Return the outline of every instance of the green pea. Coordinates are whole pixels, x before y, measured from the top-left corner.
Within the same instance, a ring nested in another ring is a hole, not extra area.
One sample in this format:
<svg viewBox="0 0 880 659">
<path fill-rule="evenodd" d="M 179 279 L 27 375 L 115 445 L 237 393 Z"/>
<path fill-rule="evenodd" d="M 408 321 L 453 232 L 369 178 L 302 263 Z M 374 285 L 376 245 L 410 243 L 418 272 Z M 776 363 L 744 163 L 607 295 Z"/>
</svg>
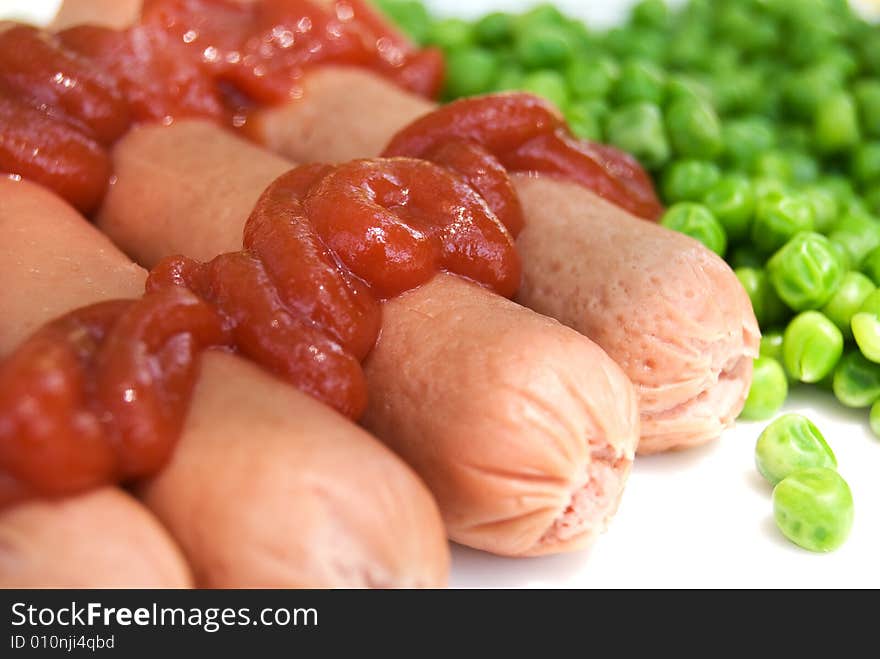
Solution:
<svg viewBox="0 0 880 659">
<path fill-rule="evenodd" d="M 477 48 L 470 48 L 455 51 L 449 54 L 446 61 L 447 70 L 446 85 L 447 96 L 454 97 L 474 95 L 485 91 L 491 87 L 498 70 L 498 63 L 496 57 L 489 51 Z"/>
<path fill-rule="evenodd" d="M 830 95 L 822 100 L 816 110 L 814 121 L 814 137 L 817 148 L 824 153 L 836 153 L 848 150 L 857 144 L 860 139 L 859 124 L 855 102 L 847 92 L 838 92 Z"/>
<path fill-rule="evenodd" d="M 794 178 L 794 173 L 791 160 L 788 158 L 786 153 L 778 149 L 773 149 L 765 152 L 757 156 L 752 165 L 752 174 L 758 177 L 774 179 L 789 183 L 793 182 Z"/>
<path fill-rule="evenodd" d="M 880 80 L 866 80 L 857 84 L 854 89 L 854 95 L 858 105 L 861 124 L 864 130 L 865 134 L 871 137 L 880 138 Z"/>
<path fill-rule="evenodd" d="M 663 71 L 649 62 L 641 60 L 629 60 L 622 65 L 620 72 L 620 76 L 613 90 L 613 99 L 616 104 L 623 105 L 634 103 L 652 103 L 660 106 L 664 100 L 665 90 L 665 76 Z"/>
<path fill-rule="evenodd" d="M 657 105 L 649 103 L 637 103 L 616 109 L 607 120 L 605 133 L 608 141 L 619 148 L 632 154 L 648 169 L 657 169 L 669 159 L 670 149 L 664 130 L 662 112 Z"/>
<path fill-rule="evenodd" d="M 838 401 L 845 406 L 855 408 L 869 407 L 880 398 L 880 365 L 866 359 L 859 350 L 850 350 L 841 360 L 834 371 L 833 382 L 833 391 Z"/>
<path fill-rule="evenodd" d="M 426 40 L 431 24 L 430 17 L 426 8 L 422 3 L 414 0 L 377 0 L 378 7 L 390 18 L 409 36 L 417 43 L 422 43 Z"/>
<path fill-rule="evenodd" d="M 566 18 L 556 6 L 551 3 L 542 3 L 533 7 L 519 16 L 516 20 L 518 29 L 527 29 L 534 26 L 563 26 L 566 22 Z"/>
<path fill-rule="evenodd" d="M 840 88 L 840 83 L 829 69 L 823 67 L 816 66 L 803 70 L 790 73 L 783 81 L 783 100 L 787 109 L 793 116 L 803 119 L 812 118 L 823 99 L 827 97 L 830 88 L 836 90 Z"/>
<path fill-rule="evenodd" d="M 859 145 L 854 152 L 852 158 L 851 170 L 853 178 L 858 182 L 865 184 L 876 182 L 880 182 L 880 141 L 865 143 Z"/>
<path fill-rule="evenodd" d="M 691 202 L 681 202 L 670 207 L 661 218 L 661 224 L 666 227 L 692 237 L 720 256 L 724 255 L 727 245 L 727 238 L 722 226 L 707 208 L 703 205 Z"/>
<path fill-rule="evenodd" d="M 786 183 L 778 179 L 762 177 L 752 179 L 752 186 L 755 192 L 756 204 L 766 199 L 778 200 L 785 196 L 789 196 L 793 193 L 791 187 Z"/>
<path fill-rule="evenodd" d="M 871 361 L 880 363 L 880 288 L 865 298 L 859 311 L 852 316 L 851 323 L 852 332 L 856 343 L 864 356 Z"/>
<path fill-rule="evenodd" d="M 848 213 L 837 221 L 828 236 L 832 241 L 843 246 L 847 253 L 849 262 L 856 267 L 875 249 L 880 246 L 880 222 L 867 215 L 856 213 Z"/>
<path fill-rule="evenodd" d="M 672 103 L 682 98 L 688 99 L 692 101 L 700 101 L 708 103 L 712 102 L 712 93 L 710 89 L 696 78 L 686 74 L 671 74 L 667 79 L 666 92 L 667 102 Z"/>
<path fill-rule="evenodd" d="M 790 413 L 780 417 L 768 425 L 760 435 L 757 441 L 755 451 L 755 462 L 759 471 L 770 483 L 774 485 L 801 469 L 818 467 L 836 469 L 837 465 L 836 457 L 818 428 L 807 418 L 801 414 Z"/>
<path fill-rule="evenodd" d="M 666 167 L 662 181 L 662 189 L 664 200 L 668 203 L 673 203 L 679 201 L 700 201 L 706 194 L 718 181 L 721 175 L 719 167 L 711 162 L 692 159 L 677 160 Z"/>
<path fill-rule="evenodd" d="M 504 42 L 511 37 L 514 25 L 514 20 L 512 16 L 503 12 L 491 12 L 478 20 L 474 25 L 474 34 L 478 42 L 485 45 L 497 45 Z"/>
<path fill-rule="evenodd" d="M 841 330 L 845 340 L 849 340 L 853 338 L 851 327 L 851 321 L 854 314 L 858 312 L 869 295 L 875 291 L 876 287 L 868 277 L 860 272 L 850 271 L 844 277 L 839 287 L 821 311 L 827 317 Z"/>
<path fill-rule="evenodd" d="M 602 137 L 602 122 L 603 112 L 598 111 L 594 103 L 573 103 L 568 105 L 564 112 L 566 119 L 573 134 L 579 138 L 594 141 L 601 141 Z"/>
<path fill-rule="evenodd" d="M 772 252 L 780 248 L 794 236 L 800 232 L 811 231 L 814 227 L 814 220 L 812 208 L 809 202 L 799 195 L 783 195 L 760 198 L 756 206 L 751 232 L 752 241 L 757 247 L 767 253 Z"/>
<path fill-rule="evenodd" d="M 664 25 L 667 21 L 669 17 L 669 12 L 666 3 L 662 0 L 642 0 L 633 7 L 631 14 L 631 19 L 633 23 L 656 28 Z"/>
<path fill-rule="evenodd" d="M 846 177 L 839 175 L 830 175 L 823 177 L 819 182 L 817 186 L 833 195 L 840 209 L 845 208 L 856 196 L 855 190 L 851 181 Z"/>
<path fill-rule="evenodd" d="M 538 25 L 530 29 L 517 30 L 514 42 L 514 50 L 520 62 L 528 68 L 538 68 L 553 67 L 569 61 L 574 53 L 574 47 L 567 33 L 561 28 L 555 25 Z"/>
<path fill-rule="evenodd" d="M 841 546 L 849 536 L 854 516 L 854 507 L 851 491 L 845 480 L 833 469 L 820 467 L 800 470 L 787 477 L 776 486 L 773 493 L 774 515 L 778 527 L 785 536 L 794 543 L 810 551 L 823 552 L 831 551 Z"/>
<path fill-rule="evenodd" d="M 831 373 L 839 361 L 843 351 L 844 343 L 843 335 L 834 323 L 821 313 L 816 311 L 805 311 L 796 316 L 785 329 L 783 344 L 783 362 L 788 373 L 801 382 L 816 383 Z"/>
<path fill-rule="evenodd" d="M 773 147 L 776 142 L 776 136 L 774 132 L 772 123 L 766 118 L 758 116 L 751 116 L 746 118 L 728 121 L 722 123 L 722 135 L 726 157 L 733 165 L 745 169 L 750 168 L 751 164 L 759 154 Z"/>
<path fill-rule="evenodd" d="M 593 57 L 589 58 L 574 58 L 567 67 L 565 74 L 570 92 L 574 97 L 589 99 L 606 97 L 619 76 L 619 66 L 615 60 L 609 57 Z"/>
<path fill-rule="evenodd" d="M 779 330 L 768 330 L 762 332 L 760 343 L 760 355 L 771 358 L 781 363 L 782 358 L 783 332 Z"/>
<path fill-rule="evenodd" d="M 680 98 L 669 105 L 666 120 L 667 128 L 673 148 L 680 156 L 712 160 L 720 154 L 724 146 L 720 122 L 713 108 L 709 103 L 692 98 Z"/>
<path fill-rule="evenodd" d="M 875 437 L 880 438 L 880 401 L 876 401 L 871 407 L 869 415 L 869 419 L 870 427 Z"/>
<path fill-rule="evenodd" d="M 802 196 L 810 206 L 813 212 L 814 226 L 816 231 L 822 233 L 826 233 L 830 231 L 837 219 L 839 210 L 837 200 L 833 193 L 824 188 L 816 186 L 802 190 Z"/>
<path fill-rule="evenodd" d="M 607 49 L 618 57 L 625 57 L 634 58 L 646 61 L 658 62 L 664 59 L 667 46 L 667 40 L 664 34 L 657 31 L 639 26 L 623 26 L 613 28 L 606 33 L 604 39 L 604 44 Z"/>
<path fill-rule="evenodd" d="M 736 269 L 743 268 L 753 268 L 757 270 L 762 270 L 766 259 L 750 245 L 742 245 L 736 246 L 730 255 L 728 261 L 732 268 Z"/>
<path fill-rule="evenodd" d="M 786 309 L 770 282 L 765 270 L 747 267 L 735 269 L 735 273 L 737 277 L 749 296 L 756 317 L 761 327 L 772 325 L 784 321 L 787 314 Z"/>
<path fill-rule="evenodd" d="M 504 92 L 518 90 L 522 89 L 525 74 L 521 68 L 517 66 L 507 66 L 502 68 L 497 77 L 493 86 L 493 91 L 500 92 Z"/>
<path fill-rule="evenodd" d="M 703 202 L 713 213 L 725 229 L 730 239 L 736 241 L 744 239 L 748 234 L 756 204 L 754 191 L 750 182 L 746 177 L 729 175 L 718 180 L 704 195 Z"/>
<path fill-rule="evenodd" d="M 880 285 L 880 248 L 877 248 L 868 253 L 861 263 L 860 270 L 876 285 Z"/>
<path fill-rule="evenodd" d="M 773 358 L 761 356 L 754 360 L 754 366 L 752 382 L 740 418 L 747 420 L 764 420 L 770 418 L 780 410 L 788 396 L 788 381 L 782 366 Z"/>
<path fill-rule="evenodd" d="M 432 24 L 426 36 L 426 43 L 441 48 L 448 53 L 463 48 L 469 47 L 473 42 L 473 32 L 471 24 L 463 20 L 455 18 L 450 18 L 437 21 Z"/>
<path fill-rule="evenodd" d="M 563 77 L 559 72 L 551 70 L 539 70 L 525 76 L 523 80 L 521 89 L 523 90 L 543 97 L 555 104 L 558 108 L 562 108 L 566 106 L 568 102 L 568 92 L 566 84 Z"/>
</svg>

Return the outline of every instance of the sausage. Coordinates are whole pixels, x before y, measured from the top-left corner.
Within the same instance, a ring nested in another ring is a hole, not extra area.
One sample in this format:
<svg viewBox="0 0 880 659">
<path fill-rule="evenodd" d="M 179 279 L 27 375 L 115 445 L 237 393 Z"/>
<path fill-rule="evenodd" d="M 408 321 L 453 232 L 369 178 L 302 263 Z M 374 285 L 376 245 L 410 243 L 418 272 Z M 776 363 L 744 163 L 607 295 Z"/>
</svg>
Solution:
<svg viewBox="0 0 880 659">
<path fill-rule="evenodd" d="M 585 546 L 603 529 L 623 489 L 638 438 L 638 424 L 632 387 L 618 367 L 587 339 L 531 311 L 452 276 L 442 276 L 384 305 L 382 337 L 366 364 L 370 401 L 364 423 L 401 454 L 432 487 L 452 539 L 497 553 L 515 555 L 556 552 Z M 144 126 L 124 137 L 113 150 L 117 178 L 96 221 L 118 245 L 150 266 L 163 250 L 201 256 L 240 248 L 247 211 L 235 219 L 225 208 L 244 208 L 257 194 L 247 183 L 250 171 L 270 171 L 276 160 L 228 132 L 190 120 L 169 126 Z M 227 182 L 221 202 L 201 181 L 203 167 L 211 173 L 222 167 Z M 186 160 L 182 151 L 205 152 L 223 163 Z M 208 247 L 202 239 L 219 217 L 230 226 L 212 233 Z M 192 194 L 186 215 L 173 215 L 180 198 Z M 187 220 L 169 236 L 161 230 L 174 218 Z M 197 140 L 211 141 L 210 147 L 192 149 Z M 487 371 L 470 366 L 481 362 Z M 505 452 L 498 446 L 518 447 Z"/>
<path fill-rule="evenodd" d="M 181 120 L 168 127 L 147 124 L 134 128 L 119 141 L 113 151 L 114 176 L 96 220 L 98 226 L 140 264 L 151 267 L 164 256 L 179 253 L 201 260 L 208 260 L 221 253 L 241 249 L 243 218 L 247 218 L 262 192 L 274 179 L 291 168 L 290 162 L 263 150 L 204 120 Z M 187 218 L 203 218 L 204 221 L 187 221 Z"/>
<path fill-rule="evenodd" d="M 633 457 L 638 431 L 638 413 L 632 386 L 614 362 L 593 343 L 555 321 L 528 311 L 511 301 L 449 275 L 438 275 L 433 281 L 386 303 L 382 335 L 365 365 L 371 399 L 363 424 L 384 440 L 422 475 L 439 501 L 452 540 L 503 555 L 537 555 L 586 547 L 601 533 L 616 509 Z"/>
<path fill-rule="evenodd" d="M 593 339 L 624 369 L 638 390 L 642 421 L 641 454 L 698 445 L 717 437 L 740 413 L 751 381 L 752 361 L 757 356 L 760 333 L 749 299 L 727 263 L 695 240 L 655 224 L 640 220 L 575 184 L 517 175 L 513 178 L 528 220 L 516 242 L 525 266 L 518 302 L 557 319 Z"/>
<path fill-rule="evenodd" d="M 516 240 L 523 262 L 523 285 L 517 302 L 557 319 L 597 342 L 624 370 L 637 387 L 642 413 L 642 435 L 638 452 L 649 453 L 698 445 L 718 437 L 740 413 L 751 382 L 752 358 L 756 356 L 759 332 L 747 295 L 727 265 L 699 243 L 659 226 L 636 219 L 581 187 L 539 177 L 517 176 L 517 189 L 522 200 L 527 227 Z M 303 99 L 287 107 L 263 110 L 261 139 L 272 150 L 305 163 L 322 159 L 326 149 L 339 159 L 377 155 L 394 132 L 385 119 L 391 115 L 401 120 L 400 127 L 431 110 L 432 105 L 367 72 L 326 71 L 310 73 Z M 371 135 L 347 141 L 334 122 L 317 120 L 310 122 L 306 139 L 290 117 L 323 117 L 340 108 L 358 108 L 358 124 Z M 353 101 L 367 96 L 385 99 L 380 103 L 362 105 Z M 364 116 L 364 108 L 377 108 L 378 122 Z"/>
<path fill-rule="evenodd" d="M 198 585 L 215 587 L 272 586 L 438 586 L 445 583 L 449 558 L 442 522 L 430 494 L 409 468 L 372 437 L 331 410 L 236 357 L 211 352 L 203 357 L 202 370 L 184 430 L 172 460 L 153 481 L 140 485 L 140 495 L 178 541 L 193 568 Z M 3 268 L 5 286 L 0 296 L 15 287 L 8 318 L 26 317 L 34 325 L 63 310 L 65 301 L 91 287 L 91 301 L 105 297 L 118 273 L 124 272 L 143 289 L 144 270 L 132 267 L 126 258 L 67 206 L 33 184 L 6 182 L 0 190 L 0 200 L 27 194 L 33 201 L 18 204 L 20 208 L 51 209 L 52 213 L 6 216 L 2 230 L 12 236 Z M 99 535 L 82 538 L 92 544 Z M 52 235 L 50 244 L 39 238 Z M 5 331 L 6 337 L 22 332 Z"/>
<path fill-rule="evenodd" d="M 58 501 L 28 501 L 0 512 L 0 588 L 183 588 L 192 586 L 192 577 L 180 551 L 154 516 L 132 496 L 117 488 L 107 487 Z"/>
<path fill-rule="evenodd" d="M 119 29 L 129 26 L 139 18 L 142 4 L 141 0 L 64 0 L 50 25 L 50 29 L 55 31 L 82 24 L 94 24 Z"/>
<path fill-rule="evenodd" d="M 0 511 L 0 587 L 190 587 L 193 579 L 180 551 L 153 515 L 130 495 L 117 488 L 104 488 L 62 501 L 32 501 Z M 0 177 L 0 267 L 0 358 L 40 324 L 70 308 L 108 297 L 137 295 L 143 286 L 141 269 L 120 259 L 110 242 L 87 225 L 62 200 L 32 184 Z M 85 276 L 73 276 L 83 262 L 92 262 L 94 274 L 91 285 Z"/>
</svg>

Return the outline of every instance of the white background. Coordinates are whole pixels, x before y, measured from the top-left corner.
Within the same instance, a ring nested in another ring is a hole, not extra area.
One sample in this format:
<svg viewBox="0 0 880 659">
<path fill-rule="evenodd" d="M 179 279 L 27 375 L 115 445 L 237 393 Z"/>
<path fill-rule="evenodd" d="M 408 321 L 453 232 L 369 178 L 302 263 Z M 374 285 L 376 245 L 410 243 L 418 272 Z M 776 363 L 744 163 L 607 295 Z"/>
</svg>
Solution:
<svg viewBox="0 0 880 659">
<path fill-rule="evenodd" d="M 856 503 L 856 519 L 849 541 L 834 554 L 811 554 L 792 545 L 779 534 L 772 519 L 771 488 L 757 473 L 753 464 L 754 443 L 765 423 L 741 423 L 712 445 L 682 453 L 637 458 L 620 510 L 609 530 L 589 552 L 543 558 L 506 559 L 459 547 L 453 549 L 452 586 L 539 587 L 880 587 L 880 441 L 872 437 L 867 425 L 867 410 L 845 410 L 828 394 L 806 389 L 794 391 L 786 410 L 806 413 L 817 423 L 837 455 L 840 473 L 849 481 Z M 555 4 L 598 25 L 608 25 L 624 16 L 630 2 L 559 0 Z M 517 10 L 534 3 L 511 0 L 432 0 L 428 2 L 440 13 L 470 17 L 495 9 Z M 0 0 L 0 18 L 13 15 L 48 21 L 58 0 Z"/>
</svg>

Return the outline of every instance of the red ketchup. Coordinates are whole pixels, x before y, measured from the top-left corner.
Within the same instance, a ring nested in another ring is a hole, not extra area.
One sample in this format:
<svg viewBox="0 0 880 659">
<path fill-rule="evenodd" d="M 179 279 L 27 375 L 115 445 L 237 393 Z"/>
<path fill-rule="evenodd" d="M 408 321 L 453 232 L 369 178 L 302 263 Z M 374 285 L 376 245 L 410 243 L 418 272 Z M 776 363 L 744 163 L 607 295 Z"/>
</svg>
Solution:
<svg viewBox="0 0 880 659">
<path fill-rule="evenodd" d="M 410 124 L 394 137 L 384 153 L 388 156 L 430 157 L 440 148 L 466 148 L 458 145 L 481 149 L 495 157 L 506 170 L 520 172 L 533 172 L 567 179 L 580 184 L 615 204 L 642 218 L 657 220 L 664 210 L 656 196 L 650 177 L 633 157 L 612 147 L 578 140 L 571 135 L 563 119 L 547 103 L 536 97 L 524 94 L 502 94 L 460 100 L 442 107 Z"/>
<path fill-rule="evenodd" d="M 416 93 L 431 97 L 438 95 L 443 77 L 443 60 L 438 50 L 416 50 L 378 18 L 363 0 L 338 0 L 329 8 L 308 0 L 265 0 L 243 3 L 232 0 L 146 0 L 139 24 L 122 31 L 93 26 L 78 26 L 53 35 L 22 24 L 0 31 L 0 171 L 26 177 L 50 188 L 87 215 L 97 210 L 112 172 L 107 148 L 136 121 L 170 122 L 181 117 L 203 117 L 243 129 L 252 110 L 301 97 L 301 79 L 313 67 L 335 64 L 367 68 Z"/>
<path fill-rule="evenodd" d="M 212 346 L 236 351 L 353 419 L 364 412 L 368 396 L 361 363 L 376 342 L 381 323 L 380 301 L 426 283 L 441 270 L 461 275 L 506 296 L 513 296 L 520 282 L 520 264 L 511 235 L 481 195 L 453 171 L 423 160 L 398 158 L 354 161 L 340 166 L 306 165 L 279 177 L 262 195 L 246 224 L 243 249 L 203 264 L 181 256 L 165 259 L 149 275 L 145 297 L 137 301 L 111 301 L 76 310 L 38 331 L 0 365 L 0 506 L 31 496 L 61 496 L 106 483 L 130 481 L 155 474 L 168 459 L 182 427 L 197 373 L 199 353 Z"/>
</svg>

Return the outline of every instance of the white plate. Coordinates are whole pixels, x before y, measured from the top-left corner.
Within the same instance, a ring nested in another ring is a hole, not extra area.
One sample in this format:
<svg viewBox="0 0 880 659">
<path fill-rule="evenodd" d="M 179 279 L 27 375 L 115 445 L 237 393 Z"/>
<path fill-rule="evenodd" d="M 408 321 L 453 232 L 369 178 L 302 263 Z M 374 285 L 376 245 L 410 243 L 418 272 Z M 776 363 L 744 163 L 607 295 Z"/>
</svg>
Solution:
<svg viewBox="0 0 880 659">
<path fill-rule="evenodd" d="M 846 411 L 830 395 L 806 388 L 794 392 L 785 410 L 805 412 L 822 430 L 838 457 L 839 469 L 852 488 L 856 506 L 855 524 L 849 541 L 837 552 L 819 556 L 799 549 L 781 537 L 773 522 L 769 487 L 753 468 L 753 446 L 764 423 L 741 423 L 712 445 L 686 452 L 637 459 L 619 512 L 610 528 L 590 552 L 544 558 L 506 559 L 459 547 L 453 549 L 452 586 L 471 587 L 880 587 L 880 441 L 870 436 L 866 410 Z M 535 3 L 512 0 L 429 0 L 439 13 L 471 17 L 495 9 L 517 10 Z M 577 0 L 558 0 L 556 4 L 597 24 L 607 25 L 624 16 L 629 1 L 586 2 Z M 58 0 L 0 0 L 0 18 L 14 14 L 44 22 L 51 17 Z"/>
</svg>

